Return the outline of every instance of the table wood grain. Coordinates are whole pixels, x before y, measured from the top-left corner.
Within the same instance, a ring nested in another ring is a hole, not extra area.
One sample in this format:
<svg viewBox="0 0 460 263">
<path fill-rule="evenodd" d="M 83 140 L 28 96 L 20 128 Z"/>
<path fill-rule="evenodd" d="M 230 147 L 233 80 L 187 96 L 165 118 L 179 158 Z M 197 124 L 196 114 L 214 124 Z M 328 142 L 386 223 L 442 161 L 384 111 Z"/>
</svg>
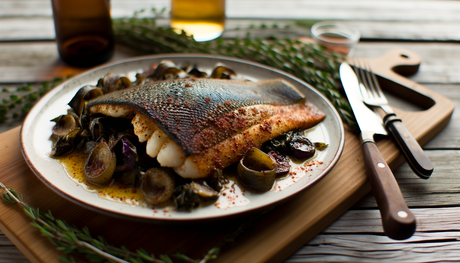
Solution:
<svg viewBox="0 0 460 263">
<path fill-rule="evenodd" d="M 380 217 L 372 193 L 365 197 L 321 233 L 286 260 L 286 262 L 359 262 L 405 262 L 460 261 L 459 247 L 460 229 L 460 180 L 458 176 L 460 165 L 460 116 L 455 110 L 451 120 L 444 130 L 424 146 L 424 150 L 435 165 L 435 171 L 429 180 L 418 179 L 405 163 L 394 171 L 407 203 L 418 219 L 418 226 L 414 237 L 403 241 L 394 241 L 384 236 L 380 224 Z M 280 2 L 272 0 L 262 7 L 261 1 L 227 0 L 228 28 L 255 23 L 270 23 L 291 24 L 291 19 L 341 19 L 359 29 L 363 37 L 352 53 L 357 57 L 379 57 L 388 50 L 401 47 L 417 53 L 423 60 L 420 69 L 411 79 L 451 99 L 457 107 L 460 102 L 460 47 L 457 42 L 460 38 L 460 3 L 456 1 L 300 1 L 293 0 Z M 26 83 L 37 82 L 80 72 L 85 69 L 68 67 L 59 60 L 53 39 L 54 35 L 49 0 L 0 0 L 0 86 L 12 89 Z M 169 6 L 169 1 L 152 1 L 142 0 L 134 1 L 112 0 L 113 15 L 118 17 L 131 15 L 133 11 L 152 6 L 161 8 Z M 4 235 L 0 232 L 0 262 L 29 262 Z M 118 45 L 115 59 L 135 56 L 137 52 Z M 18 120 L 0 124 L 0 131 L 6 131 L 22 123 Z M 309 31 L 300 27 L 290 31 L 291 35 L 308 35 Z M 394 97 L 391 104 L 412 107 Z M 167 16 L 163 22 L 167 24 Z M 240 8 L 251 6 L 255 8 Z"/>
</svg>

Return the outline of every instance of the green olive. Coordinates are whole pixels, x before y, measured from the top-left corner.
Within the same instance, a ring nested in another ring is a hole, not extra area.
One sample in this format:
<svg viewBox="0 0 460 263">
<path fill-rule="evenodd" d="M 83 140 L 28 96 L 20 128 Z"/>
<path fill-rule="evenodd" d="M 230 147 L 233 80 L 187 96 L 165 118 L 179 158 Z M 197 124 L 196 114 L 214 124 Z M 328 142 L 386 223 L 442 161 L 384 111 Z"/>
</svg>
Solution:
<svg viewBox="0 0 460 263">
<path fill-rule="evenodd" d="M 237 169 L 239 181 L 246 187 L 252 190 L 259 192 L 264 192 L 268 191 L 272 188 L 276 178 L 276 162 L 266 154 L 257 148 L 253 148 L 246 153 L 244 157 L 240 161 Z"/>
<path fill-rule="evenodd" d="M 85 176 L 90 183 L 101 185 L 108 183 L 111 179 L 116 167 L 116 155 L 111 151 L 106 142 L 102 140 L 102 141 L 97 144 L 92 151 L 86 163 L 84 168 Z"/>
</svg>

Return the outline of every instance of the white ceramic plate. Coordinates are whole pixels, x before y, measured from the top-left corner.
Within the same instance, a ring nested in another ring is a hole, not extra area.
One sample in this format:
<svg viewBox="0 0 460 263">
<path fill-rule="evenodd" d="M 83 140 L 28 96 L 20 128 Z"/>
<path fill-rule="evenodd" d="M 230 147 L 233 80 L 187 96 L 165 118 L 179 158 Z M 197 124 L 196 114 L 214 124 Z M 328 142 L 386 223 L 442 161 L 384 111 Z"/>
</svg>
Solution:
<svg viewBox="0 0 460 263">
<path fill-rule="evenodd" d="M 31 168 L 41 181 L 57 193 L 71 201 L 87 208 L 114 216 L 158 222 L 189 222 L 220 219 L 238 215 L 264 208 L 278 203 L 309 187 L 322 178 L 331 170 L 338 160 L 342 152 L 344 143 L 344 135 L 342 123 L 338 114 L 334 108 L 323 95 L 299 79 L 281 71 L 257 63 L 231 58 L 192 54 L 176 54 L 170 55 L 147 56 L 104 65 L 72 78 L 52 90 L 38 102 L 25 119 L 21 132 L 21 145 L 24 157 Z M 221 205 L 221 209 L 214 205 L 199 208 L 192 212 L 156 212 L 150 208 L 119 203 L 99 198 L 96 193 L 87 191 L 68 177 L 60 163 L 48 156 L 51 149 L 51 142 L 49 138 L 54 123 L 49 120 L 66 113 L 68 108 L 67 104 L 81 87 L 88 84 L 96 85 L 98 79 L 109 73 L 127 76 L 133 79 L 136 72 L 141 72 L 147 67 L 164 59 L 169 59 L 176 63 L 189 63 L 197 65 L 200 70 L 211 70 L 219 61 L 235 71 L 242 77 L 253 80 L 280 78 L 287 80 L 305 94 L 307 99 L 326 114 L 326 119 L 307 134 L 314 141 L 326 142 L 329 146 L 315 157 L 316 165 L 311 169 L 297 170 L 296 175 L 284 182 L 280 181 L 275 189 L 283 189 L 279 191 L 271 191 L 261 194 L 253 194 L 246 191 L 244 200 L 234 206 Z"/>
</svg>

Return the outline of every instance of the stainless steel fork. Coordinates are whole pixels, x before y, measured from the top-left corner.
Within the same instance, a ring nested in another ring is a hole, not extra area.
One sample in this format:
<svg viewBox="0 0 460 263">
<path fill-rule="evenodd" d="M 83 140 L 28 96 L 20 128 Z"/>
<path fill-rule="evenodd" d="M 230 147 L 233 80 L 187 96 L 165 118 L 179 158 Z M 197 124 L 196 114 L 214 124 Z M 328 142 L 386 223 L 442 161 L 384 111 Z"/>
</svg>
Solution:
<svg viewBox="0 0 460 263">
<path fill-rule="evenodd" d="M 407 130 L 403 124 L 401 119 L 397 118 L 395 113 L 389 104 L 380 86 L 377 78 L 367 61 L 354 59 L 353 62 L 355 72 L 360 82 L 360 88 L 363 100 L 368 106 L 381 108 L 385 113 L 383 120 L 386 129 L 393 137 L 399 146 L 412 170 L 420 177 L 427 180 L 431 175 L 434 169 L 433 165 L 419 144 Z"/>
</svg>

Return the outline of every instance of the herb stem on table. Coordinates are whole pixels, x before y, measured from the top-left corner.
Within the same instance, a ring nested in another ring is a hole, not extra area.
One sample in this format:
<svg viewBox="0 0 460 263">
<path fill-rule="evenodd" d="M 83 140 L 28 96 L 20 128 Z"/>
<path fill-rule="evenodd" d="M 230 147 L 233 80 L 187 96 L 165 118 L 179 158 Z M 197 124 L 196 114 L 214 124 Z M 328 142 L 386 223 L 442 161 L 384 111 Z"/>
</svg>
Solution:
<svg viewBox="0 0 460 263">
<path fill-rule="evenodd" d="M 132 18 L 121 18 L 113 19 L 113 28 L 117 43 L 128 46 L 146 54 L 175 53 L 200 53 L 226 56 L 245 59 L 273 67 L 291 74 L 301 79 L 311 85 L 319 91 L 332 103 L 339 113 L 343 121 L 351 127 L 357 127 L 349 105 L 339 91 L 339 65 L 345 58 L 338 54 L 326 51 L 322 47 L 297 40 L 289 39 L 278 39 L 273 35 L 270 40 L 257 38 L 235 39 L 218 39 L 206 42 L 198 42 L 184 32 L 178 34 L 171 28 L 157 26 L 156 17 L 161 16 L 165 10 L 158 12 L 154 10 L 154 16 L 150 18 L 137 18 L 144 11 L 136 12 Z M 24 116 L 29 111 L 36 101 L 55 85 L 58 81 L 44 82 L 39 91 L 31 90 L 29 85 L 17 89 L 17 91 L 25 91 L 25 95 L 18 96 L 16 92 L 3 99 L 3 103 L 0 103 L 0 123 L 12 118 L 18 118 Z M 22 104 L 20 112 L 12 110 Z M 8 88 L 3 90 L 4 94 L 9 92 Z"/>
<path fill-rule="evenodd" d="M 351 127 L 357 127 L 349 105 L 338 90 L 340 83 L 338 70 L 340 63 L 346 58 L 336 53 L 327 51 L 320 46 L 291 39 L 279 39 L 273 36 L 268 40 L 258 38 L 234 39 L 220 39 L 204 42 L 198 42 L 184 32 L 178 34 L 171 28 L 157 26 L 156 17 L 160 17 L 164 11 L 159 12 L 153 11 L 153 18 L 137 18 L 143 11 L 136 13 L 132 18 L 121 18 L 113 19 L 113 26 L 116 42 L 133 48 L 146 54 L 173 53 L 200 53 L 233 57 L 249 60 L 273 67 L 291 74 L 311 85 L 319 91 L 334 105 L 344 122 Z"/>
<path fill-rule="evenodd" d="M 202 259 L 195 260 L 181 253 L 176 253 L 170 256 L 166 255 L 161 255 L 157 258 L 152 254 L 147 253 L 144 249 L 137 249 L 134 253 L 123 246 L 119 248 L 111 245 L 102 237 L 94 238 L 90 235 L 89 229 L 85 227 L 81 229 L 75 226 L 69 225 L 65 221 L 57 219 L 52 216 L 51 212 L 45 213 L 36 208 L 32 207 L 24 201 L 22 197 L 13 189 L 0 182 L 0 188 L 3 192 L 2 196 L 5 201 L 11 204 L 17 204 L 21 205 L 24 211 L 32 220 L 31 225 L 37 228 L 43 236 L 48 237 L 51 241 L 62 254 L 58 257 L 63 262 L 76 262 L 73 258 L 68 256 L 72 253 L 84 255 L 92 262 L 126 262 L 141 263 L 145 262 L 162 263 L 172 263 L 174 259 L 182 262 L 205 263 L 212 259 L 216 259 L 222 247 L 227 244 L 232 242 L 260 217 L 268 211 L 257 214 L 250 218 L 248 221 L 226 236 L 217 244 L 207 252 Z"/>
</svg>

